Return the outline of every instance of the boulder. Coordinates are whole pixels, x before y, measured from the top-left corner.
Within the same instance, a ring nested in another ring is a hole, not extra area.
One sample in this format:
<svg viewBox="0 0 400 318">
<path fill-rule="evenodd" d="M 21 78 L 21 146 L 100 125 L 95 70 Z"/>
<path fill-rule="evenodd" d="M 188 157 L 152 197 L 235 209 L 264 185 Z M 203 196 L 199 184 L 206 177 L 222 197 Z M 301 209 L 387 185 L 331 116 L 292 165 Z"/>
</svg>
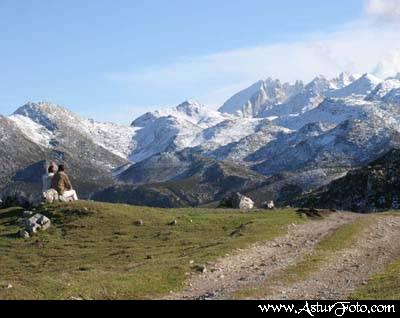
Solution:
<svg viewBox="0 0 400 318">
<path fill-rule="evenodd" d="M 135 222 L 136 227 L 137 226 L 143 226 L 144 225 L 144 221 L 141 219 Z"/>
<path fill-rule="evenodd" d="M 22 238 L 26 239 L 30 237 L 29 233 L 25 230 L 20 230 L 17 235 L 21 238 Z"/>
<path fill-rule="evenodd" d="M 272 201 L 266 201 L 262 203 L 262 207 L 265 209 L 267 209 L 271 210 L 275 209 L 275 206 L 274 201 L 270 200 Z"/>
<path fill-rule="evenodd" d="M 48 203 L 52 203 L 59 200 L 60 199 L 57 191 L 53 189 L 49 189 L 48 191 L 44 192 L 43 193 L 43 197 L 44 201 Z"/>
<path fill-rule="evenodd" d="M 234 209 L 249 210 L 254 208 L 254 204 L 253 200 L 239 193 L 234 193 L 223 199 L 220 204 L 220 207 L 232 208 Z"/>
<path fill-rule="evenodd" d="M 203 273 L 206 273 L 207 271 L 207 269 L 205 265 L 196 265 L 195 267 L 196 271 Z"/>
<path fill-rule="evenodd" d="M 42 227 L 38 224 L 34 223 L 29 223 L 31 224 L 27 224 L 25 228 L 27 232 L 31 235 L 37 233 L 41 228 Z"/>
<path fill-rule="evenodd" d="M 39 215 L 41 216 L 37 219 L 37 223 L 42 226 L 43 226 L 50 223 L 50 219 L 43 215 Z"/>
<path fill-rule="evenodd" d="M 25 221 L 25 230 L 31 235 L 41 230 L 43 231 L 48 229 L 51 225 L 51 223 L 50 219 L 45 216 L 41 214 L 36 214 Z"/>
<path fill-rule="evenodd" d="M 62 202 L 72 202 L 74 201 L 72 197 L 68 197 L 66 198 L 62 195 L 59 196 L 59 201 Z"/>
</svg>

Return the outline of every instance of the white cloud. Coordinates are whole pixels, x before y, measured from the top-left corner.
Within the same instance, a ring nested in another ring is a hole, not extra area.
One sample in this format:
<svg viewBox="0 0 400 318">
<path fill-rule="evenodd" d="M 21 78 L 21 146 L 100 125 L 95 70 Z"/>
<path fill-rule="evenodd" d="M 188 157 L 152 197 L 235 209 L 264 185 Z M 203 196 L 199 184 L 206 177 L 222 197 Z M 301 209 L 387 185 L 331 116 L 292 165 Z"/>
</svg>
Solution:
<svg viewBox="0 0 400 318">
<path fill-rule="evenodd" d="M 376 67 L 373 73 L 377 75 L 378 76 L 383 77 L 385 78 L 393 75 L 397 72 L 400 72 L 400 51 L 397 51 L 387 55 L 387 57 L 380 62 Z"/>
<path fill-rule="evenodd" d="M 364 15 L 358 20 L 343 26 L 334 32 L 313 34 L 304 37 L 293 42 L 286 42 L 245 48 L 196 57 L 181 57 L 171 64 L 147 68 L 133 72 L 108 74 L 109 79 L 127 84 L 142 92 L 156 92 L 158 96 L 164 97 L 169 104 L 188 98 L 194 98 L 214 106 L 219 105 L 234 93 L 257 80 L 269 77 L 275 77 L 287 81 L 293 81 L 300 79 L 307 81 L 319 74 L 334 76 L 343 71 L 354 73 L 374 72 L 378 76 L 387 77 L 400 71 L 400 35 L 395 24 L 390 23 L 380 24 L 375 21 L 371 24 L 371 17 L 382 19 L 386 15 L 392 19 L 397 15 L 400 4 L 400 0 L 369 0 L 365 2 Z M 391 14 L 387 13 L 390 7 Z M 173 97 L 178 99 L 172 102 Z"/>
<path fill-rule="evenodd" d="M 400 0 L 367 0 L 364 11 L 367 16 L 380 22 L 400 22 Z"/>
</svg>

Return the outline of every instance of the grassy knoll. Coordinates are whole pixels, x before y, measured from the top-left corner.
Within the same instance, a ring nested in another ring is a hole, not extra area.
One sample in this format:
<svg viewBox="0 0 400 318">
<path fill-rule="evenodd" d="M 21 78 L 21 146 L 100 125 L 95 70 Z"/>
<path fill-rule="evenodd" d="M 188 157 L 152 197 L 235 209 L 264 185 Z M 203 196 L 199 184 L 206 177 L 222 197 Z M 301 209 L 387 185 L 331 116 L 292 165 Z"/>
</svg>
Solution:
<svg viewBox="0 0 400 318">
<path fill-rule="evenodd" d="M 233 250 L 258 241 L 269 240 L 284 233 L 288 224 L 307 221 L 290 210 L 264 211 L 244 213 L 230 210 L 196 209 L 178 209 L 168 210 L 88 202 L 78 202 L 67 205 L 58 204 L 46 207 L 42 212 L 51 218 L 53 225 L 49 231 L 41 233 L 27 240 L 17 238 L 15 234 L 18 228 L 17 220 L 23 210 L 16 208 L 0 210 L 0 299 L 70 299 L 74 298 L 93 299 L 144 299 L 161 297 L 173 290 L 178 290 L 182 287 L 187 273 L 194 270 L 195 264 L 203 264 Z M 143 220 L 143 225 L 138 225 L 137 220 Z M 176 219 L 177 225 L 168 225 Z M 6 288 L 10 283 L 13 288 Z"/>
</svg>

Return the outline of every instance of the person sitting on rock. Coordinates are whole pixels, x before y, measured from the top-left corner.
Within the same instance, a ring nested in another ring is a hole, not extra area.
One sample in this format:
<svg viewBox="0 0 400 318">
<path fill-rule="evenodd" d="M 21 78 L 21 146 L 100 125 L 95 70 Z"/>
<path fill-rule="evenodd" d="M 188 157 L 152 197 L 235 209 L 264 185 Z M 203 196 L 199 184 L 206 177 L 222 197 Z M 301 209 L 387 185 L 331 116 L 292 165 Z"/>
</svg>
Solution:
<svg viewBox="0 0 400 318">
<path fill-rule="evenodd" d="M 51 189 L 52 181 L 56 171 L 56 166 L 53 164 L 51 164 L 48 168 L 47 173 L 42 176 L 42 191 L 43 193 L 46 192 Z"/>
<path fill-rule="evenodd" d="M 74 201 L 78 200 L 78 197 L 76 192 L 73 188 L 69 178 L 67 174 L 65 172 L 65 168 L 63 164 L 58 165 L 58 171 L 55 175 L 52 180 L 52 185 L 51 187 L 57 191 L 60 196 L 60 199 L 64 199 L 66 201 Z"/>
</svg>

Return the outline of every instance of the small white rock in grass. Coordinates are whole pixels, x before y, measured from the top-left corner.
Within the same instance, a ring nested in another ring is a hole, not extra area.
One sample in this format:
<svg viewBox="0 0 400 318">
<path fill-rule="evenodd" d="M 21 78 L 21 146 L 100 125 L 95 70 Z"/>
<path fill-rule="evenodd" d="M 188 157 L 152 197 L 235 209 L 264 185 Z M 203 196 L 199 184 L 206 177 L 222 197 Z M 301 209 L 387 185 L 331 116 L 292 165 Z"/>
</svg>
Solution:
<svg viewBox="0 0 400 318">
<path fill-rule="evenodd" d="M 34 213 L 31 211 L 25 211 L 24 210 L 23 215 L 24 218 L 28 218 L 32 216 L 33 216 Z"/>
<path fill-rule="evenodd" d="M 18 232 L 18 236 L 21 238 L 22 238 L 26 239 L 30 237 L 30 234 L 25 230 L 21 230 Z"/>
<path fill-rule="evenodd" d="M 26 220 L 25 226 L 25 230 L 31 235 L 38 232 L 40 230 L 46 230 L 51 226 L 51 222 L 50 219 L 43 215 L 39 214 L 35 214 L 35 215 Z"/>
</svg>

